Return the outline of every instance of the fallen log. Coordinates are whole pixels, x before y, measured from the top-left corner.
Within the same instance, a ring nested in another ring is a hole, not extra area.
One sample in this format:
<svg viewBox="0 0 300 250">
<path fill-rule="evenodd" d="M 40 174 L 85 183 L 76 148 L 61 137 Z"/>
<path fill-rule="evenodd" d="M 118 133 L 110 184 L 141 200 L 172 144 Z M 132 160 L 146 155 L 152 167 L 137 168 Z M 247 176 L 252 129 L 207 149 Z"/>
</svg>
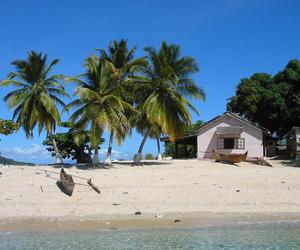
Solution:
<svg viewBox="0 0 300 250">
<path fill-rule="evenodd" d="M 101 193 L 100 189 L 91 182 L 91 180 L 90 178 L 87 182 L 98 194 L 102 194 Z"/>
<path fill-rule="evenodd" d="M 270 162 L 264 159 L 255 157 L 256 158 L 251 158 L 244 160 L 247 162 L 252 163 L 254 164 L 263 166 L 274 167 Z"/>
</svg>

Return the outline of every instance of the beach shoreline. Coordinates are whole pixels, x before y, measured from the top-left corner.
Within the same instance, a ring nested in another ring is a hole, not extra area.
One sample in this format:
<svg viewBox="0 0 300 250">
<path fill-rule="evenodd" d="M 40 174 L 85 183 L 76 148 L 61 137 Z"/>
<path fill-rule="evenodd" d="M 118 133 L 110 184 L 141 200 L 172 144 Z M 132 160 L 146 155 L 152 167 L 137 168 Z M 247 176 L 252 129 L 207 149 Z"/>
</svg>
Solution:
<svg viewBox="0 0 300 250">
<path fill-rule="evenodd" d="M 56 183 L 60 176 L 50 172 L 59 172 L 59 168 L 54 166 L 9 166 L 1 167 L 0 188 L 0 232 L 19 231 L 70 230 L 90 230 L 124 228 L 158 228 L 197 227 L 213 225 L 244 223 L 292 221 L 300 221 L 300 168 L 287 165 L 281 161 L 272 161 L 273 167 L 260 166 L 244 162 L 236 166 L 209 161 L 189 160 L 173 160 L 166 162 L 145 162 L 143 166 L 132 167 L 130 164 L 120 163 L 104 168 L 88 168 L 81 166 L 65 166 L 67 173 L 86 178 L 92 178 L 93 183 L 100 188 L 101 194 L 96 193 L 93 189 L 87 186 L 85 181 L 75 178 L 75 182 L 84 185 L 76 185 L 72 198 L 61 192 Z"/>
<path fill-rule="evenodd" d="M 197 212 L 193 213 L 178 213 L 164 214 L 163 217 L 159 218 L 152 214 L 140 215 L 141 216 L 129 215 L 98 216 L 76 217 L 54 217 L 18 218 L 0 219 L 0 232 L 32 232 L 55 231 L 77 231 L 116 230 L 158 229 L 187 228 L 195 228 L 217 226 L 249 224 L 266 223 L 273 223 L 300 222 L 300 213 L 214 213 Z"/>
</svg>

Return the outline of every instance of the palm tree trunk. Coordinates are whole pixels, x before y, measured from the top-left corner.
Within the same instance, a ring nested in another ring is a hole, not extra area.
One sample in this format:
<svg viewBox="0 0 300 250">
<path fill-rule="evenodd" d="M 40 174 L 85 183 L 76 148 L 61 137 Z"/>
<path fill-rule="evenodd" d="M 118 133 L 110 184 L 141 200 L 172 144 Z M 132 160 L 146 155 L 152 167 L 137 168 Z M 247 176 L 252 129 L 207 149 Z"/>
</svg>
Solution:
<svg viewBox="0 0 300 250">
<path fill-rule="evenodd" d="M 52 141 L 53 147 L 54 147 L 56 162 L 58 164 L 63 164 L 63 162 L 60 152 L 59 154 L 59 150 L 55 139 L 54 136 L 51 131 L 48 131 L 48 135 Z"/>
<path fill-rule="evenodd" d="M 110 134 L 109 143 L 108 149 L 106 157 L 104 161 L 105 164 L 109 164 L 110 165 L 112 160 L 111 156 L 112 152 L 112 147 L 114 135 L 114 129 L 112 129 Z"/>
<path fill-rule="evenodd" d="M 97 146 L 94 150 L 94 155 L 92 161 L 93 164 L 99 164 L 99 150 Z"/>
<path fill-rule="evenodd" d="M 159 137 L 156 137 L 157 142 L 158 154 L 157 160 L 162 160 L 161 149 L 160 148 L 160 144 Z"/>
<path fill-rule="evenodd" d="M 140 162 L 142 158 L 142 151 L 144 146 L 147 139 L 150 134 L 152 128 L 149 128 L 149 129 L 144 136 L 141 143 L 137 153 L 134 158 L 134 163 L 136 164 L 140 163 Z"/>
</svg>

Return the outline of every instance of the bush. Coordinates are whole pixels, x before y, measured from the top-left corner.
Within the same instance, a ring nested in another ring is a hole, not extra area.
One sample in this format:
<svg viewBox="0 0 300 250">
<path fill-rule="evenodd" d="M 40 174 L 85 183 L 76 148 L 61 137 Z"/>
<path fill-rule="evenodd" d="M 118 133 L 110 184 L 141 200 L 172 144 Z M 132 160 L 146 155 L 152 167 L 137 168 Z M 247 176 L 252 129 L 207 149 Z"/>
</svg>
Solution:
<svg viewBox="0 0 300 250">
<path fill-rule="evenodd" d="M 148 160 L 154 160 L 154 156 L 150 153 L 148 153 L 145 155 L 145 159 Z"/>
</svg>

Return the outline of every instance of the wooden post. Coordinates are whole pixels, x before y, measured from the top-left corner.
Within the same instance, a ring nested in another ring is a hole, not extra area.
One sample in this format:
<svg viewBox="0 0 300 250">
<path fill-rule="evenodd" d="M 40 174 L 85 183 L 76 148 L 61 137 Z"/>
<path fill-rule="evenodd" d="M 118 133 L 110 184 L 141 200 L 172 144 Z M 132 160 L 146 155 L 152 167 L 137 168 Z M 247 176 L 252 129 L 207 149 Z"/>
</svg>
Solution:
<svg viewBox="0 0 300 250">
<path fill-rule="evenodd" d="M 175 158 L 178 158 L 178 145 L 175 140 Z"/>
</svg>

